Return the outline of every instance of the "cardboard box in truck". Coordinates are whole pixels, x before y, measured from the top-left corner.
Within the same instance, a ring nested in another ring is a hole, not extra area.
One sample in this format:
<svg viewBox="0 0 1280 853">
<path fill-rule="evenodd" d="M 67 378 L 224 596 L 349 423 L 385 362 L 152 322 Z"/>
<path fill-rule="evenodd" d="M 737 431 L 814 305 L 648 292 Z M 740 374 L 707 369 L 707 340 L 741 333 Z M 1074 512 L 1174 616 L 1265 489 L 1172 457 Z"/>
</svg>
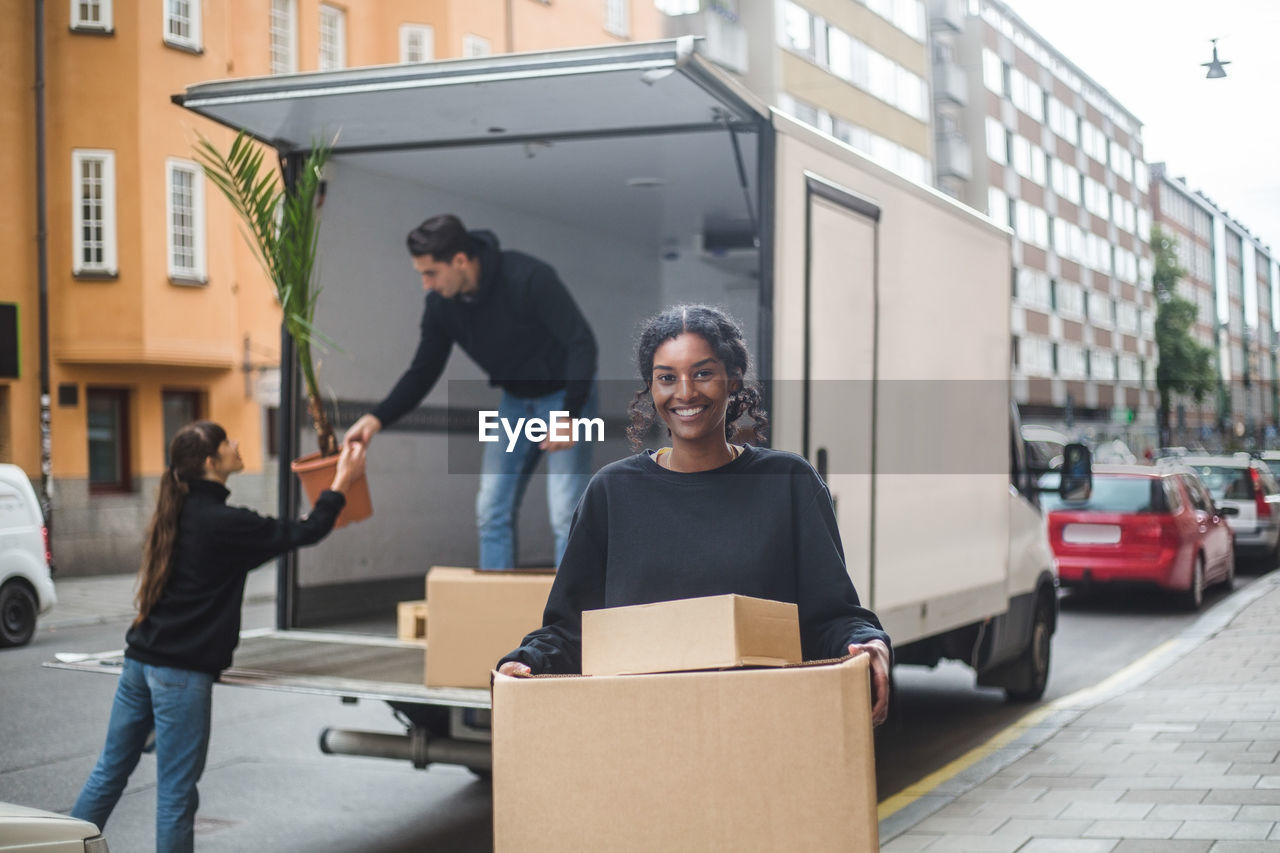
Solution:
<svg viewBox="0 0 1280 853">
<path fill-rule="evenodd" d="M 588 611 L 582 614 L 582 674 L 587 675 L 611 675 L 683 671 L 751 666 L 781 666 L 802 661 L 797 605 L 737 595 L 722 595 Z"/>
<path fill-rule="evenodd" d="M 553 570 L 483 571 L 467 568 L 433 567 L 427 575 L 426 592 L 430 616 L 427 623 L 427 645 L 424 683 L 430 687 L 488 687 L 490 679 L 489 674 L 501 657 L 518 646 L 525 635 L 541 625 L 543 612 L 555 575 Z"/>
<path fill-rule="evenodd" d="M 538 678 L 495 676 L 493 719 L 494 840 L 496 853 L 578 853 L 582 851 L 724 853 L 803 851 L 810 853 L 868 853 L 879 849 L 868 662 L 865 654 L 842 662 L 781 668 L 639 675 Z"/>
</svg>

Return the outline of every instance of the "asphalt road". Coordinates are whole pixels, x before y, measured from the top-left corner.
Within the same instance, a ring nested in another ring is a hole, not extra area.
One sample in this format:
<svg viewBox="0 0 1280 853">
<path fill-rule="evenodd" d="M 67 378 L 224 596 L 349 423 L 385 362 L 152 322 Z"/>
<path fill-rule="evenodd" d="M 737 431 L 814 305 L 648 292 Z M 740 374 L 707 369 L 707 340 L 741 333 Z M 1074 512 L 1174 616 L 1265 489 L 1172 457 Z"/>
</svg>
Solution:
<svg viewBox="0 0 1280 853">
<path fill-rule="evenodd" d="M 197 827 L 198 848 L 206 853 L 325 850 L 376 853 L 417 850 L 487 851 L 492 848 L 490 790 L 464 769 L 439 766 L 420 772 L 407 763 L 320 754 L 316 740 L 323 726 L 400 731 L 386 707 L 378 703 L 342 704 L 326 697 L 281 694 L 218 685 L 214 699 L 214 728 Z M 0 800 L 68 812 L 101 747 L 115 682 L 111 677 L 41 668 L 58 651 L 98 651 L 120 647 L 126 625 L 122 623 L 39 631 L 30 647 L 0 651 Z M 898 713 L 877 739 L 879 795 L 884 799 L 982 743 L 1035 706 L 1005 704 L 1001 691 L 976 688 L 972 672 L 958 663 L 931 669 L 903 667 L 896 673 Z M 1195 618 L 1159 596 L 1137 593 L 1117 598 L 1064 596 L 1046 702 L 1095 684 L 1174 635 Z M 154 807 L 154 759 L 145 755 L 106 830 L 115 852 L 152 849 Z M 269 604 L 246 607 L 245 628 L 269 625 L 274 614 Z M 1214 589 L 1206 607 L 1225 594 Z M 1253 576 L 1241 576 L 1236 585 L 1251 583 Z"/>
</svg>

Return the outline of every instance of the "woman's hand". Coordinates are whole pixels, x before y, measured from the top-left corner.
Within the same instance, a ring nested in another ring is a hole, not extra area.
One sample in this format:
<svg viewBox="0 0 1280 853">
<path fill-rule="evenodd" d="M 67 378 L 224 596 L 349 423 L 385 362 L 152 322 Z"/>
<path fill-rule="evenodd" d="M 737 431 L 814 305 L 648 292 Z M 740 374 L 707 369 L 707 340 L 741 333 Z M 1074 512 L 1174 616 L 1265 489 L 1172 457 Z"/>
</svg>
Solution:
<svg viewBox="0 0 1280 853">
<path fill-rule="evenodd" d="M 376 433 L 381 431 L 383 425 L 377 417 L 371 414 L 364 414 L 346 431 L 343 441 L 344 444 L 358 443 L 368 445 Z"/>
<path fill-rule="evenodd" d="M 878 726 L 887 720 L 889 704 L 889 678 L 890 656 L 887 646 L 881 640 L 872 640 L 862 644 L 852 644 L 848 646 L 849 655 L 856 655 L 865 653 L 870 656 L 870 672 L 873 725 Z"/>
<path fill-rule="evenodd" d="M 331 490 L 345 493 L 351 484 L 363 477 L 365 472 L 366 452 L 364 443 L 349 442 L 343 444 L 338 460 L 334 478 L 330 486 Z"/>
<path fill-rule="evenodd" d="M 531 668 L 526 664 L 516 661 L 506 661 L 498 669 L 499 674 L 510 676 L 528 675 L 532 674 Z"/>
</svg>

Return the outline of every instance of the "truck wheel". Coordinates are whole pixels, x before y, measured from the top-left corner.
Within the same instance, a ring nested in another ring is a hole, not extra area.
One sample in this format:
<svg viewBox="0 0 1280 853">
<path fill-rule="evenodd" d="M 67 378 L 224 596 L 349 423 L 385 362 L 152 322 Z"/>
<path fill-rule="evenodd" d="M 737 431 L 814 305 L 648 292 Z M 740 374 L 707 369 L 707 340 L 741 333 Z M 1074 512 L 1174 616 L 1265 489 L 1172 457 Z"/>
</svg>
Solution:
<svg viewBox="0 0 1280 853">
<path fill-rule="evenodd" d="M 1006 689 L 1006 697 L 1011 702 L 1033 702 L 1041 699 L 1046 688 L 1050 666 L 1053 616 L 1052 603 L 1042 595 L 1036 606 L 1030 641 L 1015 666 L 1019 677 L 1018 682 L 1029 686 L 1023 689 Z"/>
<path fill-rule="evenodd" d="M 1179 595 L 1179 603 L 1185 609 L 1191 611 L 1198 611 L 1203 604 L 1204 592 L 1204 560 L 1203 555 L 1197 554 L 1195 562 L 1189 588 Z"/>
<path fill-rule="evenodd" d="M 35 631 L 37 611 L 37 604 L 33 591 L 23 583 L 18 581 L 11 581 L 0 588 L 0 647 L 19 646 L 26 645 L 31 639 Z"/>
</svg>

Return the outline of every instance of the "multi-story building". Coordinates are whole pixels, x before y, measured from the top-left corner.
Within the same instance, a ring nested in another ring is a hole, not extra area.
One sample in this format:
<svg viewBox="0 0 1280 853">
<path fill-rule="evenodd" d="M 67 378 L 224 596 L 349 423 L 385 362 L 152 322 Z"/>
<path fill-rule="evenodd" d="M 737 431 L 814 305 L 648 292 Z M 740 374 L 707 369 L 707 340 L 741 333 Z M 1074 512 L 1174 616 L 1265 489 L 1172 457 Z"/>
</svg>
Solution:
<svg viewBox="0 0 1280 853">
<path fill-rule="evenodd" d="M 1097 436 L 1125 434 L 1142 446 L 1155 440 L 1155 306 L 1149 245 L 1148 171 L 1144 161 L 1140 122 L 1123 105 L 998 0 L 932 0 L 931 13 L 938 188 L 1015 231 L 1011 350 L 1017 398 L 1027 419 L 1078 427 Z"/>
<path fill-rule="evenodd" d="M 17 463 L 39 482 L 43 459 L 50 463 L 55 555 L 64 573 L 132 572 L 157 483 L 165 468 L 168 439 L 181 424 L 199 416 L 218 420 L 239 440 L 248 470 L 237 479 L 237 500 L 273 506 L 272 412 L 279 395 L 272 377 L 279 359 L 279 309 L 227 206 L 208 186 L 191 152 L 198 132 L 225 146 L 231 133 L 173 105 L 169 97 L 191 83 L 231 76 L 251 76 L 657 38 L 663 17 L 651 4 L 617 0 L 518 0 L 482 4 L 464 0 L 384 0 L 378 3 L 343 3 L 314 0 L 145 0 L 127 3 L 110 0 L 0 0 L 7 26 L 0 30 L 0 136 L 6 144 L 2 169 L 16 195 L 4 209 L 0 248 L 11 267 L 0 283 L 0 461 Z M 49 447 L 41 450 L 41 342 L 48 345 Z M 43 8 L 43 42 L 36 48 L 36 13 Z M 41 311 L 42 280 L 48 292 L 48 311 Z M 37 169 L 37 149 L 46 155 L 43 173 Z"/>
<path fill-rule="evenodd" d="M 1192 333 L 1198 342 L 1214 350 L 1223 388 L 1198 404 L 1193 400 L 1179 397 L 1171 413 L 1171 440 L 1181 445 L 1196 442 L 1258 448 L 1273 444 L 1280 419 L 1280 391 L 1277 384 L 1277 286 L 1280 270 L 1269 248 L 1201 192 L 1191 190 L 1184 178 L 1170 174 L 1165 163 L 1152 164 L 1151 202 L 1156 222 L 1174 238 L 1178 262 L 1186 272 L 1177 285 L 1178 294 L 1197 305 L 1197 320 Z"/>
<path fill-rule="evenodd" d="M 928 76 L 928 31 L 923 0 L 658 0 L 658 5 L 667 15 L 667 35 L 704 35 L 706 53 L 764 101 L 840 139 L 877 163 L 924 183 L 932 181 L 932 139 Z"/>
</svg>

